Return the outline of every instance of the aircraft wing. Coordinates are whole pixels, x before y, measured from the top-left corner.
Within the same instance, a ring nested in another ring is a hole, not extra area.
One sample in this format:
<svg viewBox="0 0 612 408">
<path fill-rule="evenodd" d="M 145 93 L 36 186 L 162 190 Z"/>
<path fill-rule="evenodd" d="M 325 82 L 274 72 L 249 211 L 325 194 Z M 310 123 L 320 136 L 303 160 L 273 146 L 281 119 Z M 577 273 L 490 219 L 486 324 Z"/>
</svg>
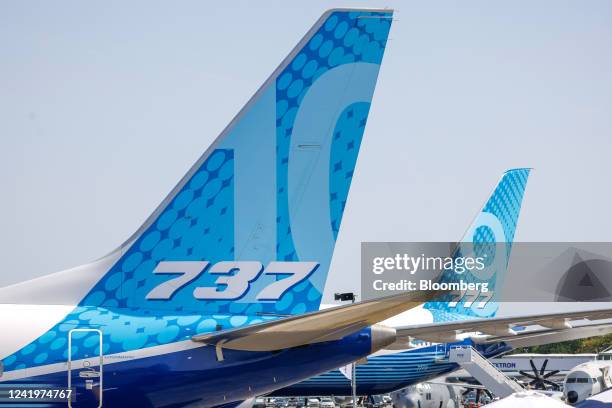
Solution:
<svg viewBox="0 0 612 408">
<path fill-rule="evenodd" d="M 412 339 L 434 342 L 448 342 L 457 341 L 463 333 L 480 333 L 480 336 L 476 335 L 474 340 L 478 342 L 490 342 L 505 341 L 512 344 L 516 343 L 516 347 L 549 343 L 555 337 L 560 338 L 560 341 L 586 337 L 592 332 L 594 336 L 612 332 L 612 323 L 583 324 L 579 322 L 586 320 L 591 322 L 612 318 L 612 308 L 607 308 L 586 311 L 527 315 L 512 317 L 492 318 L 408 326 L 397 328 L 397 334 L 398 340 L 388 348 L 400 348 Z M 518 330 L 528 326 L 540 326 L 543 330 Z"/>
<path fill-rule="evenodd" d="M 488 336 L 481 341 L 476 341 L 487 343 L 506 342 L 514 348 L 529 347 L 565 341 L 605 335 L 612 333 L 612 323 L 608 321 L 607 323 L 598 323 L 586 324 L 563 329 L 559 329 L 527 330 L 511 336 Z"/>
<path fill-rule="evenodd" d="M 326 341 L 336 340 L 426 302 L 442 292 L 414 292 L 361 302 L 260 323 L 240 328 L 211 333 L 202 334 L 193 336 L 192 340 L 215 346 L 229 349 L 253 351 L 270 351 Z M 376 341 L 376 336 L 387 336 L 392 335 L 395 339 L 395 330 L 391 328 L 378 326 L 372 333 L 372 341 Z"/>
</svg>

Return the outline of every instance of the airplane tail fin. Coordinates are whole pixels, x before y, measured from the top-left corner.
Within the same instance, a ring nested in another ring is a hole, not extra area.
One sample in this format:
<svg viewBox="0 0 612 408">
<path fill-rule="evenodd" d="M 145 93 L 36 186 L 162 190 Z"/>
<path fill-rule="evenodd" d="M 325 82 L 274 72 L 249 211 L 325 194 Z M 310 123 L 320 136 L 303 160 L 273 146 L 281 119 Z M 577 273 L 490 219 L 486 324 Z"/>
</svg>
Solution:
<svg viewBox="0 0 612 408">
<path fill-rule="evenodd" d="M 504 173 L 490 197 L 467 230 L 454 252 L 454 257 L 480 257 L 483 261 L 484 268 L 467 270 L 460 273 L 455 270 L 444 271 L 440 281 L 446 283 L 463 281 L 467 283 L 475 283 L 486 284 L 488 292 L 474 300 L 468 296 L 459 301 L 455 295 L 446 295 L 438 301 L 425 303 L 424 308 L 432 313 L 435 321 L 443 321 L 462 320 L 494 316 L 498 308 L 496 301 L 484 302 L 487 297 L 501 291 L 501 287 L 507 271 L 517 224 L 530 169 L 524 168 L 510 169 Z"/>
<path fill-rule="evenodd" d="M 337 9 L 324 14 L 134 235 L 121 247 L 75 277 L 71 282 L 86 280 L 87 286 L 72 286 L 66 290 L 78 290 L 78 306 L 51 329 L 5 361 L 5 368 L 11 370 L 67 360 L 67 352 L 73 360 L 95 355 L 97 346 L 106 355 L 188 339 L 193 335 L 248 326 L 279 315 L 295 315 L 318 310 L 348 195 L 391 23 L 392 11 Z M 47 347 L 51 339 L 64 340 L 68 329 L 89 325 L 104 328 L 103 341 L 81 336 L 84 332 L 74 333 L 71 349 Z"/>
<path fill-rule="evenodd" d="M 114 255 L 117 259 L 81 302 L 80 306 L 119 307 L 251 315 L 266 314 L 298 314 L 318 309 L 340 226 L 392 19 L 392 10 L 333 9 L 322 16 L 137 232 Z"/>
</svg>

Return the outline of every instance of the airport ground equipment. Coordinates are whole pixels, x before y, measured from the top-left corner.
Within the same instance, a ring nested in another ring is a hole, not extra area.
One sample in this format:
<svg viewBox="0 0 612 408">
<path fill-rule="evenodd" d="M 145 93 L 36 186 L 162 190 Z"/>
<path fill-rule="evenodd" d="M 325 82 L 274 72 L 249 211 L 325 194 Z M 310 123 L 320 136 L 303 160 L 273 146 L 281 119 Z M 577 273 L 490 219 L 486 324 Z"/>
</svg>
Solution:
<svg viewBox="0 0 612 408">
<path fill-rule="evenodd" d="M 467 371 L 484 386 L 494 394 L 499 397 L 507 397 L 514 393 L 523 391 L 523 388 L 517 383 L 509 378 L 499 370 L 476 350 L 470 346 L 458 346 L 450 349 L 448 358 L 449 362 L 458 364 Z"/>
</svg>

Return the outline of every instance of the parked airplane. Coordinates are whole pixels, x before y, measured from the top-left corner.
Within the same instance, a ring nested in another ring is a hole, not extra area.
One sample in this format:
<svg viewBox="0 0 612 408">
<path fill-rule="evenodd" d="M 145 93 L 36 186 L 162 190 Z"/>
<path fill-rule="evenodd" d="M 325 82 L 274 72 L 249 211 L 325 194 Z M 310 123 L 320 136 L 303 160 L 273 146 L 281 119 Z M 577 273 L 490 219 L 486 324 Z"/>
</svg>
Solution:
<svg viewBox="0 0 612 408">
<path fill-rule="evenodd" d="M 479 301 L 455 303 L 446 298 L 446 302 L 428 302 L 421 307 L 415 308 L 382 322 L 397 329 L 398 339 L 394 344 L 368 357 L 356 367 L 357 395 L 386 394 L 414 384 L 425 382 L 459 369 L 458 365 L 448 361 L 450 348 L 469 345 L 488 358 L 500 355 L 513 349 L 605 334 L 612 332 L 612 322 L 590 322 L 583 319 L 598 320 L 612 318 L 612 308 L 581 311 L 562 311 L 558 313 L 497 317 L 497 304 L 491 302 L 482 307 Z M 529 169 L 514 169 L 505 173 L 480 212 L 460 242 L 458 253 L 479 249 L 478 243 L 488 242 L 498 244 L 483 247 L 495 251 L 487 268 L 477 274 L 467 273 L 462 278 L 474 282 L 487 282 L 491 290 L 501 287 L 507 269 Z M 271 395 L 288 396 L 331 395 L 351 395 L 350 375 L 344 375 L 351 370 L 334 370 L 276 391 Z M 453 282 L 457 275 L 453 273 L 444 277 Z"/>
<path fill-rule="evenodd" d="M 564 390 L 565 400 L 569 403 L 573 405 L 612 387 L 612 346 L 608 349 L 597 354 L 595 360 L 581 364 L 577 366 L 569 372 L 564 381 Z"/>
<path fill-rule="evenodd" d="M 279 388 L 359 359 L 395 341 L 395 330 L 374 324 L 431 298 L 426 294 L 403 295 L 319 311 L 321 297 L 342 218 L 392 19 L 392 10 L 333 9 L 323 15 L 142 226 L 118 249 L 91 264 L 0 289 L 0 326 L 5 331 L 0 340 L 0 382 L 7 387 L 73 387 L 77 394 L 70 406 L 173 406 L 214 406 L 239 401 Z"/>
</svg>

